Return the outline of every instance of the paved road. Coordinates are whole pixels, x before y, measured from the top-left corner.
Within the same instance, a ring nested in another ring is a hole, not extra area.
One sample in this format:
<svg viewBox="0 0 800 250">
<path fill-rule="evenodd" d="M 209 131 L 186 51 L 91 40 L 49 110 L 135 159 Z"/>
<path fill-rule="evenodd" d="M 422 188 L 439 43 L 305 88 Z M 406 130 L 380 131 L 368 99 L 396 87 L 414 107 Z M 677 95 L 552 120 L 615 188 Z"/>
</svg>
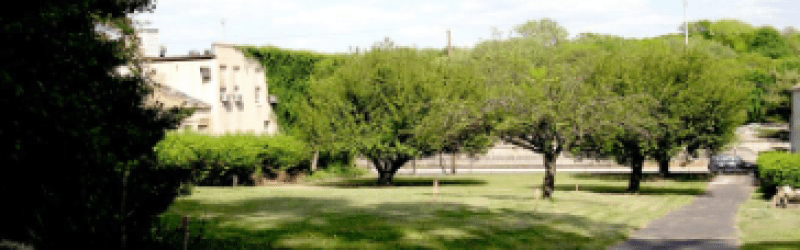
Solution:
<svg viewBox="0 0 800 250">
<path fill-rule="evenodd" d="M 506 169 L 496 168 L 470 169 L 462 169 L 457 169 L 457 174 L 509 174 L 532 173 L 543 173 L 545 168 L 510 168 Z M 592 167 L 582 168 L 574 167 L 572 168 L 560 168 L 556 170 L 560 173 L 630 173 L 630 168 L 590 168 Z M 417 169 L 416 175 L 442 175 L 442 169 L 433 169 L 427 168 L 425 169 Z M 693 169 L 671 170 L 670 173 L 708 173 L 708 168 L 691 168 Z M 404 169 L 397 170 L 397 174 L 405 175 L 414 174 L 412 169 Z M 658 169 L 654 168 L 649 169 L 643 169 L 643 173 L 658 173 Z M 450 168 L 446 168 L 447 175 L 451 172 Z M 375 169 L 371 167 L 370 171 L 376 173 Z"/>
<path fill-rule="evenodd" d="M 609 248 L 615 250 L 672 249 L 738 249 L 739 244 L 738 239 L 739 234 L 735 224 L 735 219 L 739 206 L 749 198 L 753 189 L 751 177 L 740 175 L 724 175 L 716 177 L 710 184 L 709 193 L 696 197 L 693 203 L 671 212 L 664 217 L 651 222 L 644 228 L 633 233 L 628 241 Z"/>
</svg>

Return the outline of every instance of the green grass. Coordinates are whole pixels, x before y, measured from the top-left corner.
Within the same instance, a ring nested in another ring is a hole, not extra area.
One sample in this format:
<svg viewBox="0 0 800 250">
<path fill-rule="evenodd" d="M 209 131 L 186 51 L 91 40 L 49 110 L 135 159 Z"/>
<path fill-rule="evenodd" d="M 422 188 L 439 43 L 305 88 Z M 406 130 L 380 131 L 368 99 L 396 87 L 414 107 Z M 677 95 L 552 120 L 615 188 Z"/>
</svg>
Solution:
<svg viewBox="0 0 800 250">
<path fill-rule="evenodd" d="M 514 175 L 464 175 L 441 177 L 439 194 L 434 194 L 431 185 L 434 177 L 397 177 L 395 187 L 374 187 L 375 177 L 328 183 L 321 185 L 289 185 L 277 187 L 200 187 L 190 196 L 179 198 L 166 214 L 170 216 L 189 215 L 197 221 L 205 217 L 206 239 L 195 242 L 193 247 L 203 249 L 334 248 L 383 249 L 394 248 L 447 249 L 451 248 L 494 249 L 601 249 L 624 240 L 630 232 L 680 206 L 690 203 L 694 194 L 703 193 L 708 184 L 705 180 L 657 181 L 644 181 L 641 195 L 623 194 L 628 181 L 623 178 L 561 174 L 557 176 L 557 191 L 552 201 L 535 199 L 533 188 L 539 188 L 543 175 L 533 174 Z"/>
<path fill-rule="evenodd" d="M 751 198 L 741 206 L 737 216 L 737 223 L 741 233 L 742 249 L 800 249 L 800 208 L 787 208 L 789 209 L 776 208 L 772 205 L 770 200 L 764 198 L 762 192 L 754 192 Z"/>
</svg>

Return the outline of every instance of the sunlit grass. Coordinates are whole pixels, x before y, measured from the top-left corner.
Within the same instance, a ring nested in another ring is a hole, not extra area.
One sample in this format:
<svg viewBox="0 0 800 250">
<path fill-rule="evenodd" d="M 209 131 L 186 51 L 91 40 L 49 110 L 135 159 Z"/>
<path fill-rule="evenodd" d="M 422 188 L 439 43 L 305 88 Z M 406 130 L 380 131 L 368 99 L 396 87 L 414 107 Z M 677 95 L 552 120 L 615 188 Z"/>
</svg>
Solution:
<svg viewBox="0 0 800 250">
<path fill-rule="evenodd" d="M 397 187 L 373 187 L 374 177 L 314 186 L 288 185 L 277 187 L 199 187 L 191 196 L 179 198 L 166 215 L 188 215 L 199 220 L 206 217 L 206 239 L 195 243 L 198 247 L 214 249 L 323 248 L 357 248 L 378 249 L 390 248 L 551 249 L 600 249 L 625 239 L 630 232 L 682 205 L 688 204 L 695 194 L 702 193 L 708 184 L 704 181 L 651 181 L 643 183 L 643 192 L 639 195 L 624 194 L 628 180 L 622 178 L 596 177 L 562 174 L 557 175 L 557 191 L 553 200 L 537 200 L 533 190 L 539 188 L 543 176 L 535 174 L 514 175 L 463 175 L 440 177 L 440 188 L 436 194 L 431 186 L 434 177 L 397 177 Z"/>
<path fill-rule="evenodd" d="M 751 198 L 740 207 L 737 218 L 737 223 L 741 233 L 742 249 L 800 249 L 800 208 L 791 208 L 783 209 L 774 207 L 769 200 L 764 199 L 762 192 L 754 192 Z"/>
</svg>

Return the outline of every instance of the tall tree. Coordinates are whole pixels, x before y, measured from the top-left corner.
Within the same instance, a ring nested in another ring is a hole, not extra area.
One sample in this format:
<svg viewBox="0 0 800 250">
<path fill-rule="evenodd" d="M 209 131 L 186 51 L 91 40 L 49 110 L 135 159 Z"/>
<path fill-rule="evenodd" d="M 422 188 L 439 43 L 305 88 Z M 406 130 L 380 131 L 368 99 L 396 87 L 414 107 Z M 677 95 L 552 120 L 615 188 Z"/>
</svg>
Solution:
<svg viewBox="0 0 800 250">
<path fill-rule="evenodd" d="M 0 194 L 9 201 L 2 206 L 0 236 L 5 239 L 32 243 L 38 249 L 65 248 L 71 247 L 96 249 L 147 248 L 155 216 L 164 211 L 175 198 L 180 178 L 156 167 L 153 146 L 164 137 L 164 129 L 175 128 L 182 117 L 180 110 L 163 110 L 144 101 L 153 90 L 136 67 L 134 59 L 136 49 L 128 46 L 135 44 L 127 15 L 135 11 L 150 10 L 155 7 L 147 0 L 125 1 L 92 1 L 72 0 L 23 2 L 2 11 L 2 33 L 0 55 L 4 59 L 0 68 L 0 104 L 6 107 L 5 121 L 0 126 L 0 137 L 3 143 L 2 158 L 3 165 L 0 169 Z M 118 67 L 128 65 L 134 74 L 121 75 Z M 104 34 L 102 30 L 114 31 L 117 35 Z"/>
<path fill-rule="evenodd" d="M 539 20 L 531 20 L 517 26 L 513 29 L 524 38 L 533 39 L 537 40 L 541 45 L 553 45 L 567 40 L 569 34 L 567 30 L 552 19 L 547 18 L 543 18 Z"/>
<path fill-rule="evenodd" d="M 451 123 L 440 123 L 440 115 L 445 107 L 458 106 L 457 102 L 466 103 L 459 99 L 448 99 L 447 96 L 459 96 L 455 92 L 477 82 L 468 78 L 464 79 L 457 74 L 470 72 L 455 72 L 459 67 L 451 67 L 449 62 L 437 60 L 431 54 L 412 49 L 402 48 L 382 49 L 376 48 L 364 54 L 351 56 L 330 78 L 321 80 L 320 84 L 314 85 L 315 107 L 331 115 L 330 130 L 337 137 L 348 141 L 353 150 L 370 160 L 379 173 L 379 183 L 383 185 L 391 185 L 395 173 L 407 162 L 417 156 L 429 156 L 439 151 L 449 136 L 454 134 L 451 129 L 466 127 Z M 430 131 L 444 131 L 444 133 L 435 133 Z M 458 88 L 452 86 L 463 86 Z"/>
<path fill-rule="evenodd" d="M 768 26 L 766 27 L 761 27 L 755 31 L 750 41 L 750 46 L 753 51 L 767 57 L 775 59 L 785 57 L 791 55 L 792 52 L 785 39 L 777 29 Z"/>
<path fill-rule="evenodd" d="M 696 45 L 686 48 L 680 41 L 673 39 L 652 39 L 640 41 L 629 41 L 625 50 L 613 54 L 603 59 L 591 80 L 597 84 L 609 86 L 622 96 L 640 96 L 644 102 L 637 106 L 645 107 L 648 117 L 626 119 L 631 126 L 621 126 L 615 133 L 611 142 L 605 143 L 606 149 L 620 161 L 630 164 L 633 170 L 629 187 L 632 192 L 638 191 L 643 163 L 648 158 L 657 160 L 664 174 L 668 173 L 669 161 L 675 153 L 684 148 L 692 152 L 698 149 L 718 150 L 732 139 L 735 127 L 743 121 L 744 100 L 747 94 L 739 80 L 738 67 L 733 57 L 713 54 L 708 47 L 714 45 L 693 41 Z"/>
<path fill-rule="evenodd" d="M 518 58 L 514 65 L 522 65 L 506 79 L 501 88 L 509 90 L 497 97 L 501 100 L 505 100 L 504 111 L 498 130 L 503 140 L 517 146 L 543 155 L 543 162 L 545 169 L 542 192 L 544 197 L 551 197 L 555 189 L 556 159 L 565 150 L 581 151 L 584 138 L 589 136 L 606 126 L 611 126 L 613 101 L 615 96 L 604 90 L 596 88 L 585 81 L 593 69 L 594 60 L 606 52 L 593 40 L 587 39 L 579 42 L 562 43 L 554 47 L 546 47 L 539 45 L 528 46 L 524 49 L 537 51 L 528 53 L 535 56 Z M 507 58 L 515 58 L 514 54 L 519 54 L 512 50 L 505 50 Z M 513 49 L 513 40 L 506 44 Z"/>
</svg>

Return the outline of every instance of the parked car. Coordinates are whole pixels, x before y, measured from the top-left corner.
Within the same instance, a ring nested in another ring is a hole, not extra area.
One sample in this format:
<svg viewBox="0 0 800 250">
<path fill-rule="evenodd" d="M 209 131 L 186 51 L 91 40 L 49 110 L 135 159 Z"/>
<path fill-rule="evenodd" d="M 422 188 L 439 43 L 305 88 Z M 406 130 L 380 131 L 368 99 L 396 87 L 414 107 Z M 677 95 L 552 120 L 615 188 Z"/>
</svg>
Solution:
<svg viewBox="0 0 800 250">
<path fill-rule="evenodd" d="M 729 173 L 737 173 L 750 172 L 755 170 L 755 166 L 752 164 L 743 161 L 741 157 L 732 155 L 722 154 L 712 156 L 709 162 L 709 170 L 712 174 Z"/>
</svg>

